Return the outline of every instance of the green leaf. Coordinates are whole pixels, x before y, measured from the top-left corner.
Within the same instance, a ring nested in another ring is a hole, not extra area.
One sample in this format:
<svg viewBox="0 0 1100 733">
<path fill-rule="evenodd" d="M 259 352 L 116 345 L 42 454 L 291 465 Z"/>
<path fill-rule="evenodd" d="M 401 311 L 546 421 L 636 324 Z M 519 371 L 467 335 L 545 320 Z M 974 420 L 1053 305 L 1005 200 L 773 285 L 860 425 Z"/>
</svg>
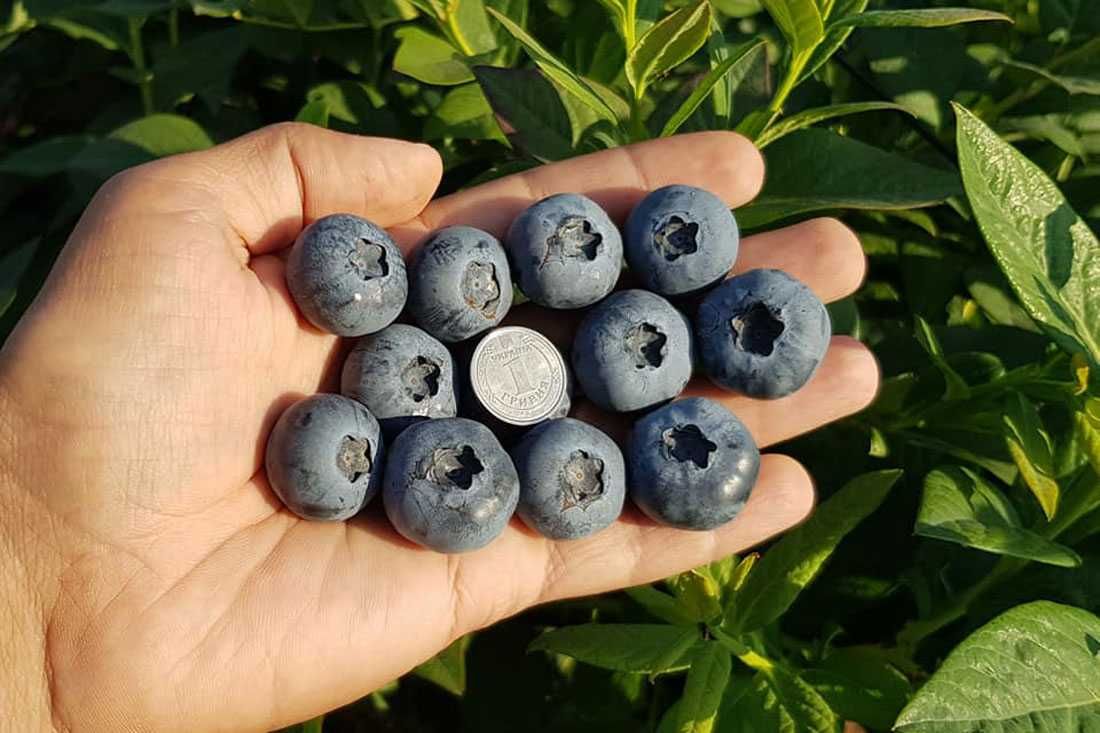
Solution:
<svg viewBox="0 0 1100 733">
<path fill-rule="evenodd" d="M 658 590 L 649 584 L 625 589 L 627 595 L 653 615 L 671 624 L 690 626 L 694 627 L 700 621 L 687 611 L 676 597 Z"/>
<path fill-rule="evenodd" d="M 546 651 L 562 654 L 592 665 L 618 671 L 655 674 L 685 669 L 691 664 L 696 644 L 700 642 L 698 629 L 658 624 L 584 624 L 547 631 L 534 640 L 528 647 L 528 651 Z"/>
<path fill-rule="evenodd" d="M 41 24 L 59 31 L 75 40 L 87 40 L 97 44 L 108 50 L 115 51 L 127 49 L 129 44 L 127 22 L 123 18 L 87 12 L 79 7 L 62 15 L 44 18 Z"/>
<path fill-rule="evenodd" d="M 324 99 L 317 99 L 319 100 L 309 101 L 300 109 L 295 118 L 296 121 L 309 123 L 322 127 L 328 127 L 329 118 L 330 112 L 328 104 Z"/>
<path fill-rule="evenodd" d="M 813 49 L 824 37 L 824 27 L 820 11 L 815 0 L 762 0 L 763 5 L 790 44 L 792 56 L 798 56 Z"/>
<path fill-rule="evenodd" d="M 826 129 L 808 128 L 790 134 L 769 146 L 765 152 L 769 172 L 763 190 L 753 203 L 738 210 L 738 221 L 744 228 L 756 228 L 788 216 L 826 209 L 902 209 L 930 206 L 962 192 L 958 177 L 952 172 L 929 167 L 895 154 L 883 151 Z"/>
<path fill-rule="evenodd" d="M 434 683 L 455 695 L 460 697 L 465 693 L 467 676 L 466 669 L 466 652 L 472 638 L 471 634 L 460 638 L 441 651 L 432 658 L 415 668 L 412 673 L 419 677 Z"/>
<path fill-rule="evenodd" d="M 691 116 L 713 90 L 727 75 L 739 82 L 743 75 L 754 62 L 757 55 L 765 52 L 766 44 L 763 40 L 756 40 L 743 45 L 734 50 L 717 65 L 708 72 L 665 124 L 659 136 L 664 137 L 674 134 Z M 736 82 L 731 88 L 736 89 Z"/>
<path fill-rule="evenodd" d="M 1048 520 L 1054 517 L 1057 511 L 1059 498 L 1059 488 L 1054 476 L 1052 443 L 1043 426 L 1036 407 L 1021 392 L 1010 396 L 1004 417 L 1006 445 L 1025 483 L 1039 502 Z"/>
<path fill-rule="evenodd" d="M 967 399 L 970 394 L 970 389 L 966 382 L 945 359 L 943 351 L 938 339 L 931 327 L 925 319 L 918 315 L 915 319 L 915 335 L 918 342 L 928 355 L 944 377 L 946 388 L 944 397 L 949 400 Z"/>
<path fill-rule="evenodd" d="M 1011 23 L 1013 18 L 998 12 L 974 8 L 926 8 L 926 9 L 869 11 L 840 18 L 832 22 L 837 26 L 870 27 L 921 27 L 926 28 L 948 26 L 963 23 L 983 21 L 1005 21 Z"/>
<path fill-rule="evenodd" d="M 650 28 L 639 40 L 628 56 L 625 69 L 627 79 L 635 93 L 635 98 L 641 99 L 650 82 L 689 58 L 705 43 L 710 32 L 711 12 L 708 0 L 698 0 L 672 13 Z"/>
<path fill-rule="evenodd" d="M 1071 353 L 1084 351 L 1094 365 L 1100 365 L 1100 241 L 1073 210 L 1051 180 L 1037 166 L 1002 140 L 986 125 L 961 106 L 957 104 L 959 159 L 967 195 L 986 241 L 1024 307 L 1034 319 L 1045 326 L 1050 337 Z"/>
<path fill-rule="evenodd" d="M 925 478 L 922 498 L 915 529 L 916 534 L 996 554 L 1014 556 L 1063 567 L 1074 567 L 1080 564 L 1080 557 L 1073 551 L 1023 527 L 1015 510 L 1002 492 L 966 468 L 951 466 L 932 471 Z"/>
<path fill-rule="evenodd" d="M 729 651 L 717 642 L 703 642 L 696 653 L 688 672 L 683 694 L 679 702 L 677 724 L 674 730 L 678 733 L 709 733 L 713 730 L 720 703 L 731 672 L 732 665 Z"/>
<path fill-rule="evenodd" d="M 394 32 L 399 44 L 393 63 L 394 70 L 405 75 L 428 84 L 445 85 L 455 85 L 471 81 L 474 77 L 461 55 L 449 42 L 414 25 L 403 25 Z"/>
<path fill-rule="evenodd" d="M 109 137 L 130 143 L 158 157 L 205 149 L 213 146 L 213 141 L 198 123 L 186 117 L 170 114 L 153 114 L 123 125 L 110 133 Z"/>
<path fill-rule="evenodd" d="M 886 652 L 876 647 L 859 646 L 839 649 L 830 652 L 817 667 L 801 672 L 803 679 L 815 689 L 839 717 L 860 723 L 874 730 L 889 730 L 898 714 L 907 702 L 911 689 L 907 679 L 888 659 Z"/>
<path fill-rule="evenodd" d="M 1074 428 L 1090 465 L 1096 474 L 1100 476 L 1100 399 L 1090 398 L 1084 402 L 1080 409 L 1074 412 Z"/>
<path fill-rule="evenodd" d="M 852 480 L 817 509 L 808 520 L 788 533 L 765 553 L 741 588 L 723 626 L 735 633 L 752 631 L 774 621 L 787 610 L 801 591 L 816 577 L 842 538 L 880 505 L 901 474 L 900 470 L 885 470 L 861 475 Z"/>
<path fill-rule="evenodd" d="M 502 126 L 517 145 L 541 160 L 559 160 L 571 156 L 573 136 L 569 116 L 555 88 L 537 70 L 503 69 L 481 66 L 475 68 L 476 78 Z"/>
<path fill-rule="evenodd" d="M 823 121 L 843 116 L 877 110 L 894 110 L 903 112 L 912 116 L 911 112 L 902 106 L 891 102 L 855 102 L 838 104 L 804 110 L 780 120 L 763 132 L 756 140 L 757 145 L 762 148 L 772 142 L 797 130 L 802 129 Z"/>
<path fill-rule="evenodd" d="M 1090 731 L 1100 722 L 1100 618 L 1083 610 L 1045 601 L 1038 601 L 1015 607 L 994 619 L 959 644 L 899 716 L 894 728 L 905 733 L 970 733 L 974 731 Z"/>
<path fill-rule="evenodd" d="M 495 49 L 497 44 L 495 35 L 490 25 L 483 0 L 449 0 L 446 21 L 448 29 L 465 55 L 472 56 L 483 54 Z"/>
<path fill-rule="evenodd" d="M 523 29 L 508 18 L 492 8 L 488 8 L 488 12 L 517 40 L 546 76 L 598 113 L 602 118 L 618 123 L 618 117 L 610 105 L 581 77 L 577 75 L 563 62 L 547 50 Z"/>
<path fill-rule="evenodd" d="M 1031 72 L 1057 85 L 1070 94 L 1081 94 L 1100 95 L 1100 79 L 1078 76 L 1056 74 L 1038 65 L 1012 60 L 1006 60 L 1001 62 L 1008 66 Z"/>
<path fill-rule="evenodd" d="M 761 733 L 765 731 L 778 731 L 782 733 L 839 733 L 840 722 L 827 703 L 817 691 L 796 673 L 783 665 L 777 664 L 768 669 L 760 671 L 748 681 L 730 685 L 722 702 L 715 733 Z"/>
<path fill-rule="evenodd" d="M 834 23 L 829 23 L 826 28 L 825 37 L 814 49 L 799 78 L 799 83 L 812 75 L 833 56 L 836 51 L 843 45 L 853 30 L 853 26 L 839 26 Z M 869 0 L 837 0 L 833 8 L 832 15 L 841 17 L 862 13 L 865 9 Z"/>
<path fill-rule="evenodd" d="M 212 112 L 218 111 L 227 97 L 237 64 L 246 50 L 244 36 L 239 28 L 231 26 L 188 38 L 175 47 L 165 48 L 157 54 L 153 68 L 154 94 L 157 107 L 168 109 L 193 96 L 198 96 Z"/>
<path fill-rule="evenodd" d="M 440 103 L 434 110 L 424 125 L 424 136 L 428 141 L 448 137 L 471 140 L 495 139 L 504 142 L 505 138 L 482 89 L 477 82 L 450 88 Z"/>
<path fill-rule="evenodd" d="M 721 587 L 709 574 L 693 570 L 673 576 L 666 581 L 684 609 L 697 621 L 707 621 L 716 618 L 722 614 L 722 607 L 720 603 Z"/>
</svg>

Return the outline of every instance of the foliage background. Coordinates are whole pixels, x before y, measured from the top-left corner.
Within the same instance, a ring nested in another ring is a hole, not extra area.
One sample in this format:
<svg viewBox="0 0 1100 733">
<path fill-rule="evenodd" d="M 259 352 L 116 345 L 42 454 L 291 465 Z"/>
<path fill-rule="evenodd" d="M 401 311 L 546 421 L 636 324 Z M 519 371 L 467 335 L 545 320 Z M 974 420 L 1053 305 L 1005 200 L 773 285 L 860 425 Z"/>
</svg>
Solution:
<svg viewBox="0 0 1100 733">
<path fill-rule="evenodd" d="M 302 729 L 333 731 L 666 731 L 837 730 L 843 720 L 910 731 L 1071 730 L 1100 719 L 1100 403 L 1093 399 L 1100 335 L 1100 164 L 1100 3 L 1095 0 L 976 0 L 963 9 L 917 11 L 909 0 L 755 0 L 4 0 L 0 6 L 0 332 L 7 334 L 36 291 L 88 197 L 113 172 L 154 157 L 207 146 L 265 124 L 295 118 L 344 130 L 434 142 L 447 162 L 442 193 L 543 162 L 678 130 L 734 128 L 765 146 L 770 176 L 760 200 L 736 213 L 749 232 L 825 213 L 839 215 L 858 232 L 871 262 L 870 277 L 858 295 L 832 307 L 836 329 L 870 343 L 884 367 L 884 390 L 866 413 L 783 446 L 815 472 L 824 503 L 814 519 L 759 555 L 730 559 L 651 587 L 540 608 L 463 640 L 414 674 Z"/>
</svg>

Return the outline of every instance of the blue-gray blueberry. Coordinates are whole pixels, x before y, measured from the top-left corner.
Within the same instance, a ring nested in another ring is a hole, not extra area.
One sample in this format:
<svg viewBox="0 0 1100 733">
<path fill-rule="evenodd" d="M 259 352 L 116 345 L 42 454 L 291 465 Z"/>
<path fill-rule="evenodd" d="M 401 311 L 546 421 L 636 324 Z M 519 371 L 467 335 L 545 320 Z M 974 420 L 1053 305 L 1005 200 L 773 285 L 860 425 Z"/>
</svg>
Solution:
<svg viewBox="0 0 1100 733">
<path fill-rule="evenodd" d="M 513 295 L 512 277 L 506 255 L 499 241 L 487 232 L 468 226 L 453 226 L 436 231 L 417 251 L 410 265 L 411 272 L 408 310 L 417 323 L 432 336 L 446 343 L 462 341 L 499 324 L 511 307 Z"/>
<path fill-rule="evenodd" d="M 550 539 L 575 539 L 590 535 L 610 525 L 621 513 L 625 496 L 625 465 L 622 452 L 612 439 L 592 425 L 570 418 L 562 418 L 545 422 L 528 431 L 511 452 L 521 485 L 518 514 L 529 527 Z"/>
<path fill-rule="evenodd" d="M 574 375 L 586 396 L 604 409 L 623 412 L 645 409 L 676 397 L 684 389 L 692 374 L 693 352 L 692 338 L 687 319 L 666 300 L 655 294 L 641 290 L 625 290 L 613 294 L 595 306 L 583 319 L 575 335 L 572 352 Z"/>
<path fill-rule="evenodd" d="M 575 309 L 593 304 L 611 292 L 621 273 L 623 255 L 622 240 L 618 229 L 604 210 L 592 200 L 580 194 L 558 194 L 540 200 L 521 213 L 513 222 L 505 239 L 506 246 L 517 282 L 524 295 L 537 304 L 556 309 Z"/>
<path fill-rule="evenodd" d="M 668 296 L 687 295 L 701 290 L 726 277 L 738 254 L 740 237 L 735 218 L 723 201 L 706 190 L 684 185 L 670 185 L 649 193 L 632 209 L 625 226 L 625 257 L 631 269 L 646 289 Z"/>
<path fill-rule="evenodd" d="M 443 344 L 417 327 L 398 323 L 359 339 L 346 358 L 342 373 L 341 392 L 365 405 L 378 420 L 387 437 L 393 437 L 410 424 L 421 419 L 455 417 L 457 413 L 456 379 L 454 363 L 451 354 Z"/>
<path fill-rule="evenodd" d="M 501 533 L 515 510 L 519 496 L 519 480 L 511 459 L 490 430 L 480 423 L 463 418 L 445 418 L 415 423 L 403 431 L 390 446 L 383 484 L 383 497 L 386 513 L 395 529 L 409 540 L 440 552 L 453 553 L 475 550 L 486 545 Z"/>
<path fill-rule="evenodd" d="M 317 394 L 299 401 L 283 412 L 269 436 L 265 460 L 267 477 L 272 489 L 289 509 L 303 518 L 321 520 L 343 520 L 355 515 L 378 491 L 383 464 L 383 442 L 377 421 L 363 405 L 344 396 L 332 394 Z"/>
<path fill-rule="evenodd" d="M 825 356 L 831 337 L 831 322 L 826 308 L 807 286 L 782 271 L 771 269 L 756 269 L 729 279 L 709 293 L 700 304 L 695 323 L 701 365 L 712 381 L 722 387 L 760 398 L 778 398 L 795 392 L 813 376 Z"/>
<path fill-rule="evenodd" d="M 286 264 L 287 286 L 294 300 L 307 319 L 320 329 L 345 337 L 356 337 L 381 330 L 395 320 L 405 306 L 408 288 L 405 262 L 401 252 L 386 231 L 366 219 L 350 214 L 334 214 L 317 220 L 302 230 L 291 249 Z"/>
<path fill-rule="evenodd" d="M 651 413 L 634 424 L 627 449 L 628 485 L 632 500 L 648 516 L 660 524 L 691 530 L 711 530 L 737 517 L 744 506 L 756 481 L 759 470 L 760 454 L 751 434 L 735 415 L 717 402 L 703 398 L 691 398 L 673 402 Z"/>
</svg>

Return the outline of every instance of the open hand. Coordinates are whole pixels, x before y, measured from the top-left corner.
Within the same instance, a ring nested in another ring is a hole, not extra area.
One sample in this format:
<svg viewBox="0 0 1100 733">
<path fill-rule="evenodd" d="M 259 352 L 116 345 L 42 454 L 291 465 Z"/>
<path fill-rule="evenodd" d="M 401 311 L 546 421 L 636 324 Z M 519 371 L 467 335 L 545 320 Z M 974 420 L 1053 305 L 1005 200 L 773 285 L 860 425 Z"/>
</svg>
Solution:
<svg viewBox="0 0 1100 733">
<path fill-rule="evenodd" d="M 18 571 L 7 598 L 25 634 L 19 655 L 28 713 L 61 730 L 266 730 L 303 719 L 360 697 L 428 658 L 458 636 L 538 603 L 649 582 L 757 544 L 802 520 L 814 504 L 811 478 L 794 460 L 775 453 L 763 456 L 759 482 L 745 510 L 733 523 L 711 533 L 655 527 L 629 510 L 614 526 L 586 540 L 555 543 L 514 525 L 484 550 L 450 557 L 415 547 L 398 536 L 375 509 L 347 523 L 303 522 L 280 506 L 262 471 L 265 437 L 282 409 L 305 394 L 335 390 L 342 346 L 300 318 L 285 288 L 283 252 L 306 223 L 334 211 L 360 214 L 388 228 L 407 252 L 433 228 L 464 223 L 501 235 L 519 210 L 554 192 L 580 192 L 594 198 L 619 222 L 645 192 L 673 182 L 709 188 L 736 208 L 751 199 L 763 183 L 763 159 L 748 141 L 731 133 L 698 133 L 606 151 L 503 178 L 428 204 L 442 174 L 438 154 L 426 146 L 289 124 L 265 129 L 207 151 L 160 160 L 124 172 L 101 189 L 79 223 L 41 294 L 0 353 L 0 543 Z M 762 448 L 855 412 L 872 400 L 879 377 L 872 356 L 858 341 L 837 337 L 816 377 L 796 395 L 767 403 L 721 392 L 698 382 L 688 392 L 719 398 L 744 420 Z M 833 219 L 818 219 L 745 239 L 736 270 L 771 267 L 787 270 L 828 302 L 855 291 L 864 273 L 864 257 L 854 234 Z M 509 321 L 533 320 L 549 331 L 555 321 L 524 305 Z"/>
</svg>

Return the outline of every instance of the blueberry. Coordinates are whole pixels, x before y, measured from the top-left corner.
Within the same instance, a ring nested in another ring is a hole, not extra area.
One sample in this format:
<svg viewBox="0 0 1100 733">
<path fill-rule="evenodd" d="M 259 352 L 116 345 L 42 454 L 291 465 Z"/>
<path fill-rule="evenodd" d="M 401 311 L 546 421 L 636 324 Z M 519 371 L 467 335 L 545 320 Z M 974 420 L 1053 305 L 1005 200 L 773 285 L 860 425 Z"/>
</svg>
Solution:
<svg viewBox="0 0 1100 733">
<path fill-rule="evenodd" d="M 360 338 L 346 358 L 342 373 L 341 392 L 365 405 L 378 419 L 386 436 L 393 436 L 418 419 L 455 417 L 457 413 L 456 380 L 453 359 L 446 347 L 421 329 L 406 324 L 392 324 L 382 331 Z"/>
<path fill-rule="evenodd" d="M 690 398 L 671 403 L 649 414 L 634 425 L 627 450 L 630 494 L 636 505 L 648 516 L 658 523 L 685 529 L 709 530 L 728 522 L 739 514 L 746 502 L 758 475 L 760 455 L 752 436 L 736 416 L 718 403 L 704 398 Z"/>
<path fill-rule="evenodd" d="M 384 230 L 367 220 L 350 214 L 334 214 L 317 220 L 302 231 L 290 251 L 286 267 L 287 285 L 294 300 L 307 319 L 320 329 L 342 336 L 359 336 L 380 330 L 395 320 L 405 305 L 408 289 L 405 263 L 399 248 Z"/>
<path fill-rule="evenodd" d="M 684 295 L 703 289 L 726 277 L 737 256 L 739 248 L 739 230 L 733 215 L 723 201 L 706 190 L 683 185 L 671 185 L 653 191 L 640 201 L 631 212 L 625 225 L 625 255 L 631 269 L 639 278 L 646 289 L 668 296 Z"/>
<path fill-rule="evenodd" d="M 622 240 L 618 230 L 605 211 L 589 198 L 578 194 L 558 194 L 543 199 L 525 210 L 513 221 L 506 238 L 507 250 L 521 290 L 529 299 L 540 305 L 560 309 L 573 309 L 588 306 L 602 299 L 613 289 L 622 269 Z"/>
<path fill-rule="evenodd" d="M 268 439 L 265 459 L 267 478 L 273 490 L 291 511 L 305 519 L 344 520 L 356 514 L 377 492 L 383 462 L 383 446 L 378 423 L 368 410 L 356 401 L 336 394 L 318 394 L 301 400 L 282 413 Z"/>
<path fill-rule="evenodd" d="M 691 377 L 693 353 L 689 324 L 682 314 L 660 296 L 641 290 L 626 290 L 615 293 L 594 307 L 583 320 L 575 335 L 572 353 L 575 377 L 588 398 L 605 409 L 624 412 L 647 408 L 675 397 L 682 391 Z"/>
<path fill-rule="evenodd" d="M 412 273 L 408 306 L 410 314 L 424 330 L 445 343 L 462 341 L 500 323 L 510 308 L 513 294 L 510 270 L 505 252 L 497 239 L 488 233 L 472 227 L 452 226 L 435 232 L 417 252 L 411 264 Z"/>
<path fill-rule="evenodd" d="M 729 279 L 706 296 L 698 309 L 696 323 L 701 365 L 712 381 L 719 385 L 754 397 L 775 398 L 790 394 L 802 387 L 813 375 L 823 359 L 830 341 L 831 327 L 829 315 L 821 301 L 802 283 L 779 270 L 757 269 Z"/>
<path fill-rule="evenodd" d="M 529 527 L 550 539 L 575 539 L 590 535 L 610 525 L 621 513 L 625 495 L 625 463 L 619 447 L 602 431 L 586 423 L 569 418 L 546 421 L 527 432 L 512 452 L 521 487 L 518 514 Z"/>
<path fill-rule="evenodd" d="M 386 512 L 393 526 L 407 539 L 440 552 L 455 553 L 481 548 L 500 534 L 515 510 L 519 495 L 519 481 L 513 463 L 492 432 L 482 424 L 463 418 L 445 418 L 415 423 L 402 432 L 389 450 L 384 481 L 383 496 Z"/>
</svg>

